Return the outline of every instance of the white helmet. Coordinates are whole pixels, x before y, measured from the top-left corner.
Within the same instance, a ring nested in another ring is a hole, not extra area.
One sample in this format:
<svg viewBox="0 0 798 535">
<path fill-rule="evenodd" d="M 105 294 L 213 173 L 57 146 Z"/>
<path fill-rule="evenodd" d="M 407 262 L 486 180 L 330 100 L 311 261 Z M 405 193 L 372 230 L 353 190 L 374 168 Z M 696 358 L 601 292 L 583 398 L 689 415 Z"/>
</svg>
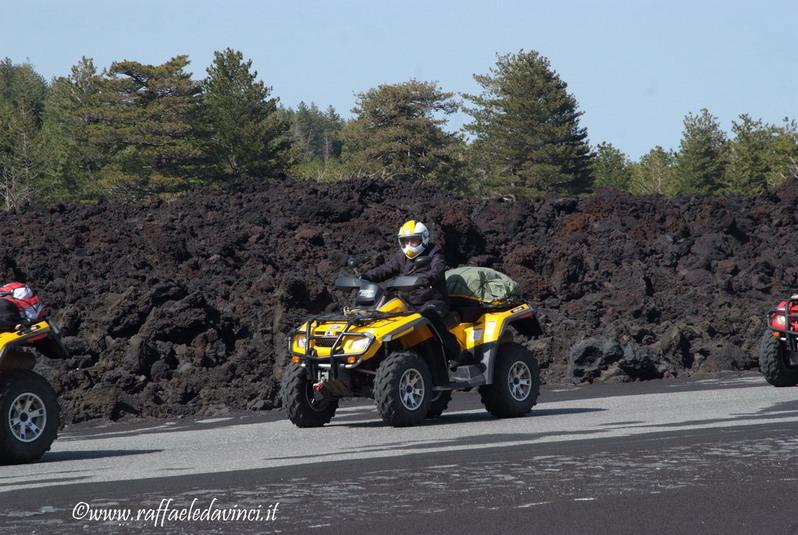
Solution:
<svg viewBox="0 0 798 535">
<path fill-rule="evenodd" d="M 399 242 L 403 252 L 409 259 L 413 259 L 423 252 L 428 246 L 430 242 L 430 233 L 427 227 L 423 223 L 413 220 L 408 220 L 399 228 L 398 236 Z"/>
</svg>

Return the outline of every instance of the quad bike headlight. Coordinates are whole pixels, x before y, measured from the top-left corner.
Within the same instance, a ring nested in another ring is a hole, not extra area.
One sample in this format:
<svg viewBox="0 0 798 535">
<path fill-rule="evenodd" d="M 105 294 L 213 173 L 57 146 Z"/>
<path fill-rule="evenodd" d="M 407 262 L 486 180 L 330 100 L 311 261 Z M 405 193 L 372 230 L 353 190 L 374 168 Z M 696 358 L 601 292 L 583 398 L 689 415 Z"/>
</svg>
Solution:
<svg viewBox="0 0 798 535">
<path fill-rule="evenodd" d="M 346 342 L 344 346 L 344 352 L 348 354 L 361 354 L 367 351 L 371 344 L 371 339 L 367 337 L 357 337 L 359 338 L 354 338 Z"/>
<path fill-rule="evenodd" d="M 306 334 L 302 333 L 293 336 L 292 347 L 293 350 L 293 346 L 297 346 L 304 351 L 306 347 L 306 340 L 307 342 Z"/>
<path fill-rule="evenodd" d="M 771 321 L 773 326 L 780 327 L 784 327 L 786 324 L 785 315 L 783 314 L 774 314 L 772 317 Z"/>
</svg>

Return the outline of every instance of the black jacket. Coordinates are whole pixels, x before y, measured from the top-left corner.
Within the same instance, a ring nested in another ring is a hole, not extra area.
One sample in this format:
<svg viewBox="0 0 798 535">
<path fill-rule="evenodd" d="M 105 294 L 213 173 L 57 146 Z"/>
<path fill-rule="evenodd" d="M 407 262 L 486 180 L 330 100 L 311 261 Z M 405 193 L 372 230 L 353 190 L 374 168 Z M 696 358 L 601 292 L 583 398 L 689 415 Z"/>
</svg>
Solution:
<svg viewBox="0 0 798 535">
<path fill-rule="evenodd" d="M 381 282 L 393 277 L 403 275 L 422 276 L 422 285 L 402 294 L 409 304 L 416 308 L 426 305 L 434 305 L 443 315 L 448 309 L 448 294 L 445 281 L 446 263 L 442 250 L 439 246 L 431 244 L 425 251 L 414 259 L 408 259 L 403 252 L 399 251 L 383 265 L 374 268 L 363 274 L 364 279 L 374 282 Z M 419 263 L 421 258 L 429 258 L 429 262 L 423 261 Z"/>
</svg>

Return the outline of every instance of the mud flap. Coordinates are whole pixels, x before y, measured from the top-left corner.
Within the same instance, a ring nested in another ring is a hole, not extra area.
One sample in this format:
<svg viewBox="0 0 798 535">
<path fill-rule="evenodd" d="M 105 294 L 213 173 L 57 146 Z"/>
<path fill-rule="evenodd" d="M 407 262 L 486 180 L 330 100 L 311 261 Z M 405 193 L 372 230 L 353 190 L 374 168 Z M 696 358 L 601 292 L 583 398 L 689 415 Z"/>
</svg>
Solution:
<svg viewBox="0 0 798 535">
<path fill-rule="evenodd" d="M 544 333 L 536 315 L 530 315 L 532 316 L 519 318 L 514 320 L 510 320 L 509 324 L 520 334 L 530 339 L 537 338 Z"/>
<path fill-rule="evenodd" d="M 430 351 L 429 358 L 425 358 L 429 367 L 432 376 L 433 384 L 436 386 L 446 386 L 449 382 L 449 370 L 446 359 L 443 355 L 442 351 L 438 350 L 439 351 Z"/>
<path fill-rule="evenodd" d="M 55 332 L 51 332 L 47 338 L 33 343 L 33 346 L 43 355 L 48 358 L 55 359 L 64 359 L 69 358 L 69 354 L 60 339 L 60 336 Z"/>
<path fill-rule="evenodd" d="M 5 370 L 23 369 L 32 370 L 35 365 L 35 358 L 33 354 L 16 349 L 10 349 L 4 353 L 1 361 L 0 362 L 0 370 L 7 371 Z"/>
</svg>

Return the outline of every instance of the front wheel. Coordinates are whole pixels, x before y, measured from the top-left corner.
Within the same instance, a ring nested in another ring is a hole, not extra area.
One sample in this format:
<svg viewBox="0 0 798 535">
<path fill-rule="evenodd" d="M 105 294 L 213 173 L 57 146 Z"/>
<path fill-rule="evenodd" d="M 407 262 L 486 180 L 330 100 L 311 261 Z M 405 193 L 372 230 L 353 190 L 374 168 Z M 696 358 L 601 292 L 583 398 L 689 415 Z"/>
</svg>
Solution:
<svg viewBox="0 0 798 535">
<path fill-rule="evenodd" d="M 330 422 L 334 415 L 338 406 L 338 399 L 315 400 L 312 383 L 307 376 L 307 370 L 299 364 L 291 363 L 285 368 L 282 384 L 282 389 L 283 404 L 292 423 L 301 428 L 312 427 L 319 427 Z"/>
<path fill-rule="evenodd" d="M 496 358 L 492 384 L 479 387 L 482 402 L 488 412 L 497 417 L 501 418 L 522 416 L 528 413 L 535 404 L 539 393 L 540 381 L 537 361 L 529 350 L 517 343 L 506 343 L 499 346 Z"/>
<path fill-rule="evenodd" d="M 404 427 L 418 425 L 424 420 L 428 413 L 432 396 L 432 382 L 430 370 L 426 362 L 417 354 L 410 352 L 398 352 L 390 355 L 380 364 L 375 378 L 374 393 L 378 411 L 386 424 L 397 427 Z"/>
<path fill-rule="evenodd" d="M 767 382 L 774 386 L 779 387 L 794 386 L 798 384 L 798 367 L 789 365 L 786 359 L 786 346 L 776 337 L 772 336 L 771 332 L 767 331 L 760 342 L 759 353 L 759 362 L 760 370 Z"/>
<path fill-rule="evenodd" d="M 0 414 L 2 418 L 0 425 L 0 464 L 14 464 L 30 462 L 39 458 L 50 448 L 57 435 L 59 424 L 59 407 L 55 391 L 43 377 L 29 370 L 17 369 L 0 378 Z"/>
</svg>

